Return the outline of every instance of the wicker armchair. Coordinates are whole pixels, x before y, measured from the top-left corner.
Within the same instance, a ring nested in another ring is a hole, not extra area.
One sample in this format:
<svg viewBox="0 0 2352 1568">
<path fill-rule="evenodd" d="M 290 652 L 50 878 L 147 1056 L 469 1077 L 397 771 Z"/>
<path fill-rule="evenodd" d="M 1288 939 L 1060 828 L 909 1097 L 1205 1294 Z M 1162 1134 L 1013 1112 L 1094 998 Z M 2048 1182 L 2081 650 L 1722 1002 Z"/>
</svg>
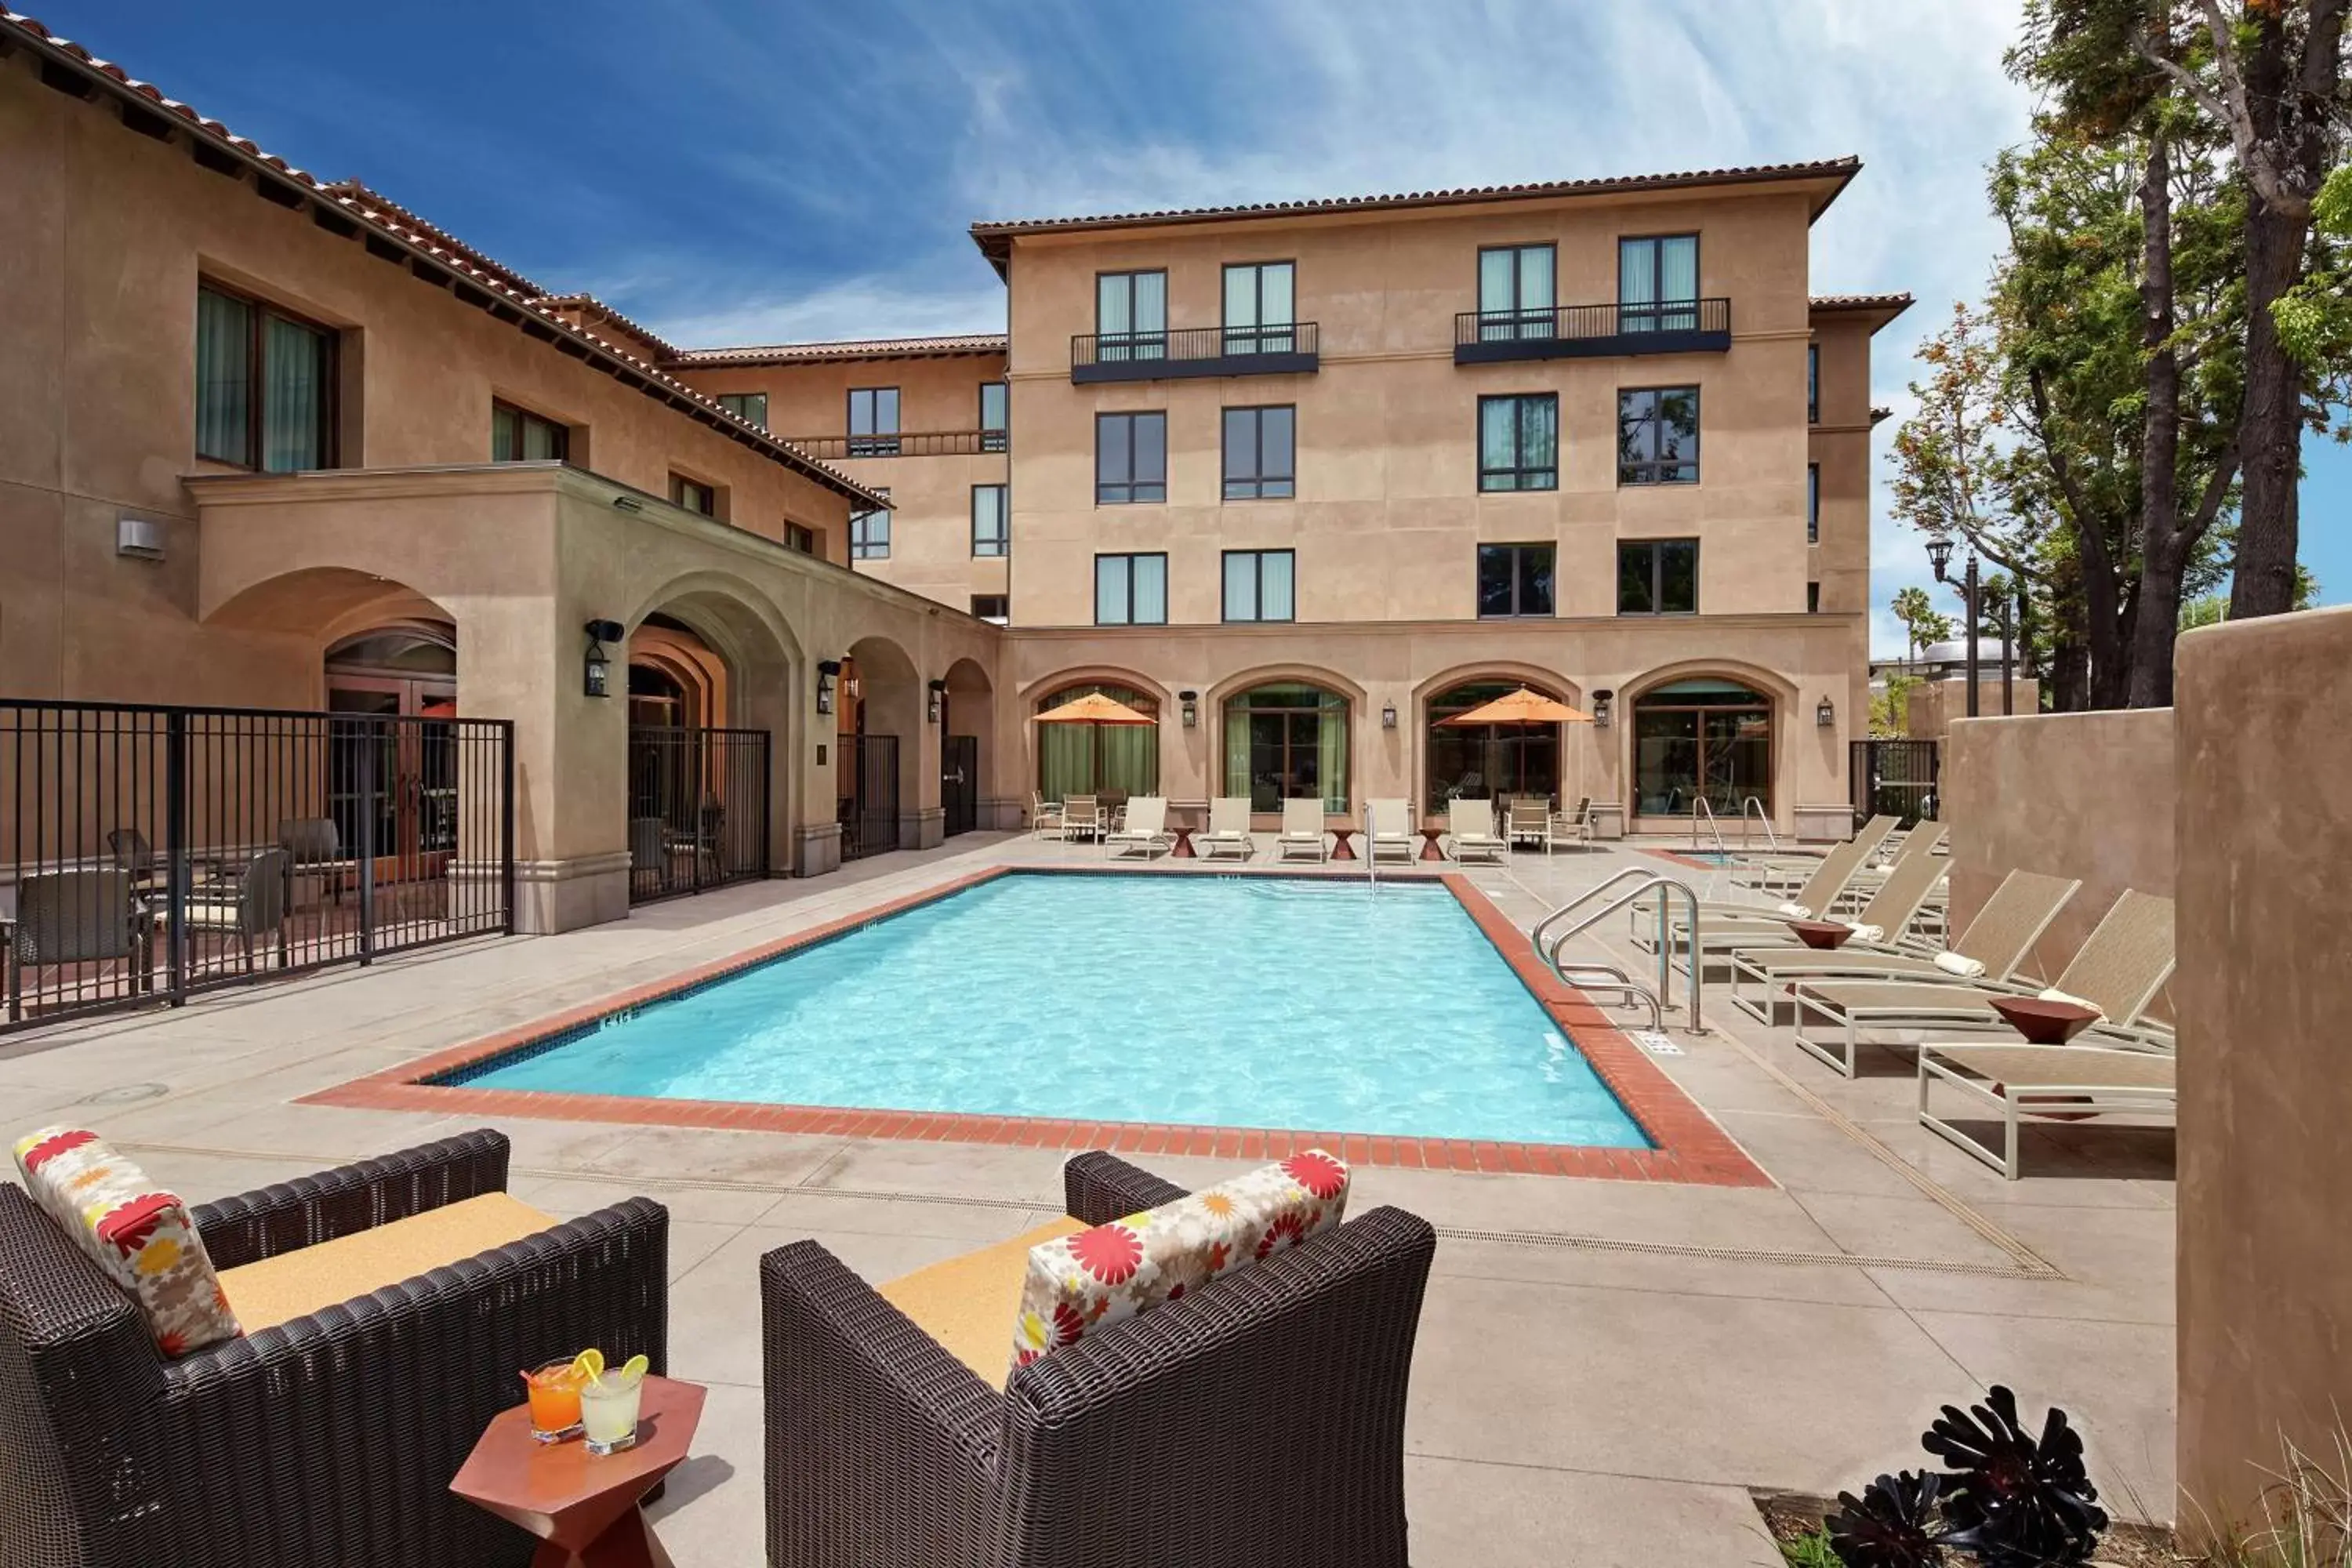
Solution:
<svg viewBox="0 0 2352 1568">
<path fill-rule="evenodd" d="M 667 1210 L 638 1197 L 352 1301 L 167 1362 L 157 1352 L 137 1309 L 18 1187 L 0 1184 L 0 1561 L 15 1568 L 412 1568 L 417 1564 L 525 1564 L 537 1545 L 526 1533 L 450 1494 L 447 1485 L 493 1414 L 520 1401 L 517 1372 L 590 1344 L 667 1360 Z M 226 1269 L 505 1188 L 509 1144 L 499 1132 L 480 1131 L 196 1207 L 194 1217 L 217 1268 Z"/>
<path fill-rule="evenodd" d="M 1435 1234 L 1423 1219 L 1384 1206 L 1191 1296 L 1112 1327 L 1016 1371 L 1001 1396 L 813 1240 L 793 1244 L 762 1258 L 768 1562 L 803 1568 L 1144 1568 L 1280 1563 L 1286 1568 L 1403 1568 L 1407 1559 L 1402 1466 L 1408 1369 Z M 1095 1225 L 1177 1198 L 1182 1190 L 1104 1152 L 1076 1156 L 1064 1169 L 1069 1215 Z"/>
</svg>

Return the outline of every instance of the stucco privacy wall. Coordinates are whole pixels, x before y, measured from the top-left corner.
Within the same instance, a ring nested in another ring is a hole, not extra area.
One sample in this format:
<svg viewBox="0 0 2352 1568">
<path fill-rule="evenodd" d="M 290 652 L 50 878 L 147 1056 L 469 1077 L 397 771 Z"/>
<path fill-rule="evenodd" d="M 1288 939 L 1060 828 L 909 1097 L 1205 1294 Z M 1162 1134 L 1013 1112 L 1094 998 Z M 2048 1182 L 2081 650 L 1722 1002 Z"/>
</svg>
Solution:
<svg viewBox="0 0 2352 1568">
<path fill-rule="evenodd" d="M 2046 931 L 2032 959 L 2037 973 L 2053 979 L 2125 889 L 2173 897 L 2175 889 L 2174 712 L 2172 709 L 1958 720 L 1950 730 L 1942 775 L 1944 819 L 1951 826 L 1950 897 L 1955 927 L 1965 923 L 2011 869 L 2022 868 L 2080 879 L 2084 886 Z"/>
<path fill-rule="evenodd" d="M 2179 875 L 2179 1462 L 2184 1521 L 2247 1518 L 2281 1457 L 2282 1436 L 2333 1463 L 2335 1433 L 2352 1419 L 2352 1247 L 2345 1240 L 2352 1191 L 2352 948 L 2343 918 L 2344 878 L 2352 862 L 2352 818 L 2340 799 L 2340 781 L 2352 776 L 2352 609 L 2333 609 L 2201 629 L 2180 640 L 2177 670 Z"/>
</svg>

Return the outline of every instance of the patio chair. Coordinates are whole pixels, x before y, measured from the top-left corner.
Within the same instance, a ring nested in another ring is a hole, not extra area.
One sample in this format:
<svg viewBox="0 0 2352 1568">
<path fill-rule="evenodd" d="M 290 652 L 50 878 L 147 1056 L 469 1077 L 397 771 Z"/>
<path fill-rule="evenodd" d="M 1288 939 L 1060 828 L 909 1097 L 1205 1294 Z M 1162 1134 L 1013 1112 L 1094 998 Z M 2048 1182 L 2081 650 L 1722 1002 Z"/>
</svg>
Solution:
<svg viewBox="0 0 2352 1568">
<path fill-rule="evenodd" d="M 1865 1031 L 1885 1027 L 2005 1029 L 1990 998 L 2027 989 L 2017 985 L 1946 984 L 1911 981 L 1829 981 L 1800 983 L 1793 990 L 1797 1021 L 1794 1037 L 1799 1047 L 1852 1079 Z M 2169 899 L 2126 889 L 2084 942 L 2051 990 L 2095 1005 L 2103 1017 L 2085 1033 L 2144 1042 L 2164 1038 L 2165 1031 L 2136 1026 L 2174 968 L 2174 904 Z M 1826 1019 L 1839 1031 L 1827 1041 L 1809 1037 L 1808 1014 Z"/>
<path fill-rule="evenodd" d="M 1591 796 L 1579 798 L 1573 811 L 1554 814 L 1550 819 L 1549 829 L 1552 841 L 1559 844 L 1575 844 L 1589 846 L 1594 842 Z"/>
<path fill-rule="evenodd" d="M 635 897 L 646 897 L 663 890 L 669 877 L 669 858 L 664 822 L 659 816 L 636 816 L 628 821 L 631 885 Z"/>
<path fill-rule="evenodd" d="M 1824 859 L 1843 849 L 1858 849 L 1853 864 L 1858 868 L 1881 847 L 1900 825 L 1899 816 L 1881 814 L 1867 820 L 1853 837 L 1818 855 L 1793 855 L 1741 857 L 1735 862 L 1731 877 L 1732 883 L 1762 890 L 1783 889 L 1808 881 Z M 1826 909 L 1826 904 L 1812 905 L 1818 914 Z M 1942 833 L 1941 825 L 1922 824 Z M 1795 901 L 1809 902 L 1801 896 Z"/>
<path fill-rule="evenodd" d="M 134 894 L 143 897 L 163 889 L 168 881 L 168 868 L 154 852 L 144 833 L 136 826 L 110 830 L 106 836 L 106 843 L 110 856 L 118 867 L 131 874 Z"/>
<path fill-rule="evenodd" d="M 359 865 L 356 859 L 345 856 L 337 824 L 329 817 L 282 820 L 278 829 L 278 844 L 289 856 L 292 876 L 320 876 L 329 883 L 334 901 L 341 902 L 348 881 Z M 386 852 L 387 847 L 378 846 L 378 853 Z"/>
<path fill-rule="evenodd" d="M 2028 1119 L 2068 1123 L 2097 1116 L 2124 1114 L 2173 1121 L 2177 1110 L 2176 1058 L 2168 1051 L 2094 1046 L 1983 1045 L 1927 1042 L 1918 1047 L 1917 1111 L 1922 1124 L 2011 1180 L 2019 1180 L 2021 1123 Z M 1930 1087 L 1938 1082 L 1958 1092 L 1975 1108 L 1990 1110 L 2002 1123 L 2002 1144 L 1997 1151 L 1930 1111 Z"/>
<path fill-rule="evenodd" d="M 1151 1310 L 1105 1326 L 1011 1373 L 1001 1391 L 813 1239 L 767 1253 L 761 1260 L 767 1547 L 770 1568 L 846 1568 L 880 1562 L 1018 1568 L 1223 1568 L 1241 1562 L 1405 1568 L 1407 1547 L 1403 1472 L 1406 1381 L 1435 1234 L 1419 1216 L 1382 1206 Z M 1105 1152 L 1075 1157 L 1064 1168 L 1068 1228 L 1103 1224 L 1184 1196 L 1184 1191 Z M 1017 1282 L 982 1338 L 996 1376 L 1009 1361 Z M 1115 1522 L 1105 1512 L 1133 1506 L 1150 1516 Z"/>
<path fill-rule="evenodd" d="M 1827 852 L 1811 862 L 1812 873 L 1790 899 L 1775 904 L 1756 900 L 1699 900 L 1698 910 L 1709 925 L 1719 920 L 1827 918 L 1847 893 L 1864 861 L 1884 835 L 1856 837 L 1831 847 Z M 1633 941 L 1646 951 L 1655 952 L 1658 897 L 1654 895 L 1637 900 L 1630 906 Z M 1685 906 L 1677 903 L 1671 906 L 1673 913 L 1683 913 Z"/>
<path fill-rule="evenodd" d="M 1041 793 L 1033 792 L 1030 820 L 1030 830 L 1040 837 L 1059 835 L 1063 826 L 1063 806 L 1058 803 L 1046 801 Z"/>
<path fill-rule="evenodd" d="M 1376 860 L 1390 857 L 1412 863 L 1417 858 L 1421 847 L 1410 800 L 1399 798 L 1372 800 L 1368 803 L 1366 823 L 1370 858 Z"/>
<path fill-rule="evenodd" d="M 1492 801 L 1458 799 L 1448 804 L 1448 851 L 1458 863 L 1478 856 L 1499 862 L 1508 847 L 1507 841 L 1496 834 Z"/>
<path fill-rule="evenodd" d="M 1512 847 L 1541 847 L 1548 856 L 1552 848 L 1550 803 L 1548 798 L 1536 796 L 1517 796 L 1508 803 L 1505 837 Z"/>
<path fill-rule="evenodd" d="M 1118 858 L 1139 850 L 1147 860 L 1156 853 L 1171 852 L 1176 837 L 1166 829 L 1167 802 L 1166 797 L 1135 796 L 1128 801 L 1123 826 L 1104 835 L 1102 841 L 1111 858 Z"/>
<path fill-rule="evenodd" d="M 288 911 L 290 858 L 286 849 L 274 847 L 255 852 L 241 869 L 226 880 L 208 885 L 188 900 L 184 910 L 188 931 L 210 931 L 237 940 L 247 973 L 254 970 L 256 942 L 275 942 L 278 967 L 285 967 L 289 957 L 285 925 Z"/>
<path fill-rule="evenodd" d="M 1949 868 L 1948 858 L 1934 852 L 1932 840 L 1916 840 L 1854 918 L 1845 922 L 1869 942 L 1888 945 L 1907 938 L 1932 892 L 1941 884 Z M 1678 920 L 1670 924 L 1669 943 L 1683 955 L 1682 969 L 1714 954 L 1772 949 L 1812 952 L 1797 934 L 1790 917 L 1769 911 L 1753 916 L 1709 915 L 1703 921 L 1697 955 L 1692 955 L 1688 929 Z M 1671 921 L 1675 908 L 1670 902 L 1666 909 Z"/>
<path fill-rule="evenodd" d="M 2079 880 L 2012 869 L 1948 948 L 1896 942 L 1851 943 L 1833 951 L 1794 951 L 1782 946 L 1732 952 L 1730 1002 L 1768 1025 L 1777 1023 L 1779 1008 L 1789 1001 L 1784 988 L 1798 981 L 1844 979 L 1901 979 L 1930 983 L 2004 985 L 2081 886 Z M 1743 993 L 1742 982 L 1750 978 L 1762 983 L 1761 997 Z"/>
<path fill-rule="evenodd" d="M 1064 842 L 1080 841 L 1092 842 L 1098 840 L 1105 827 L 1102 813 L 1096 796 L 1092 795 L 1066 796 L 1062 809 L 1061 836 Z"/>
<path fill-rule="evenodd" d="M 133 894 L 133 873 L 119 868 L 31 873 L 23 877 L 16 886 L 16 909 L 13 925 L 0 928 L 6 938 L 6 990 L 10 1021 L 20 1020 L 26 1000 L 26 972 L 29 967 L 128 962 L 128 979 L 134 990 L 149 985 L 149 924 Z"/>
<path fill-rule="evenodd" d="M 1207 831 L 1194 836 L 1194 846 L 1202 859 L 1212 859 L 1225 855 L 1234 855 L 1245 860 L 1255 853 L 1255 842 L 1250 833 L 1251 804 L 1247 797 L 1218 797 L 1211 802 Z"/>
<path fill-rule="evenodd" d="M 97 1567 L 395 1568 L 457 1563 L 523 1568 L 539 1543 L 447 1489 L 491 1416 L 520 1401 L 517 1372 L 596 1344 L 614 1357 L 643 1352 L 660 1373 L 667 1354 L 667 1210 L 641 1196 L 561 1224 L 506 1198 L 509 1140 L 493 1131 L 477 1131 L 194 1207 L 192 1218 L 246 1332 L 171 1361 L 163 1357 L 142 1310 L 21 1187 L 0 1183 L 0 1563 Z"/>
<path fill-rule="evenodd" d="M 1297 798 L 1284 799 L 1281 828 L 1276 840 L 1276 860 L 1286 860 L 1298 856 L 1322 862 L 1328 858 L 1328 845 L 1326 837 L 1324 804 L 1319 797 Z"/>
</svg>

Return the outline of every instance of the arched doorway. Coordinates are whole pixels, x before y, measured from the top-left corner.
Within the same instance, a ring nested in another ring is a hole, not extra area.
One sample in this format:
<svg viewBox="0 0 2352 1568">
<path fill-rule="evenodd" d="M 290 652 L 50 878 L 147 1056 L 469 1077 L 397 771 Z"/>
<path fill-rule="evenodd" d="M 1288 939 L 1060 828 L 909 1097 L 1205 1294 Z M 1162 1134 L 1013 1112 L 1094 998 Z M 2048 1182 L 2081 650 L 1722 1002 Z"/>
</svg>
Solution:
<svg viewBox="0 0 2352 1568">
<path fill-rule="evenodd" d="M 1059 722 L 1034 725 L 1038 766 L 1037 793 L 1047 802 L 1060 802 L 1074 795 L 1092 795 L 1107 803 L 1119 803 L 1132 796 L 1158 795 L 1160 788 L 1160 729 L 1157 722 L 1150 726 Z M 1157 721 L 1161 708 L 1157 697 L 1131 687 L 1109 681 L 1082 681 L 1056 688 L 1037 700 L 1034 711 L 1044 713 L 1088 694 L 1101 694 Z"/>
<path fill-rule="evenodd" d="M 1558 798 L 1564 773 L 1560 725 L 1538 723 L 1460 726 L 1446 721 L 1524 687 L 1565 704 L 1569 700 L 1559 690 L 1517 678 L 1487 677 L 1463 681 L 1428 698 L 1424 713 L 1425 777 L 1430 796 L 1429 810 L 1438 812 L 1453 800 L 1529 796 Z"/>
<path fill-rule="evenodd" d="M 953 662 L 941 682 L 941 746 L 940 778 L 944 836 L 950 837 L 972 830 L 979 823 L 979 805 L 982 791 L 982 738 L 992 731 L 993 720 L 992 687 L 984 670 L 974 661 L 966 658 Z"/>
<path fill-rule="evenodd" d="M 926 707 L 916 668 L 903 648 L 888 637 L 870 637 L 855 642 L 845 658 L 838 683 L 837 720 L 841 764 L 835 771 L 843 859 L 858 858 L 910 846 L 915 807 L 919 798 L 916 776 Z"/>
<path fill-rule="evenodd" d="M 1717 816 L 1738 816 L 1748 797 L 1759 798 L 1768 816 L 1773 812 L 1773 744 L 1775 709 L 1771 697 L 1735 677 L 1701 675 L 1673 680 L 1641 692 L 1633 702 L 1632 719 L 1636 814 L 1646 816 L 1689 814 L 1702 796 Z"/>
<path fill-rule="evenodd" d="M 1305 680 L 1283 680 L 1258 685 L 1227 697 L 1223 704 L 1223 795 L 1250 797 L 1253 812 L 1278 812 L 1286 798 L 1319 797 L 1328 814 L 1349 811 L 1350 717 L 1347 696 Z"/>
<path fill-rule="evenodd" d="M 328 712 L 365 721 L 328 723 L 325 803 L 337 859 L 355 855 L 363 844 L 370 849 L 375 884 L 394 889 L 440 880 L 458 846 L 459 753 L 453 722 L 457 710 L 456 632 L 449 622 L 421 618 L 378 626 L 330 642 L 323 660 Z"/>
</svg>

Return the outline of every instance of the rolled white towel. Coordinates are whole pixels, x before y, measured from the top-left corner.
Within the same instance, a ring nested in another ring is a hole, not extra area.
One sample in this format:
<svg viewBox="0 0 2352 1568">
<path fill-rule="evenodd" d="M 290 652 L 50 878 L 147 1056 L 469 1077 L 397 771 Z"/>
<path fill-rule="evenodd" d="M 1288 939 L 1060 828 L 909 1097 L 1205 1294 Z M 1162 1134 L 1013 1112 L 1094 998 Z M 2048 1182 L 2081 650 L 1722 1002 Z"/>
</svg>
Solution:
<svg viewBox="0 0 2352 1568">
<path fill-rule="evenodd" d="M 1790 901 L 1784 901 L 1777 906 L 1777 912 L 1788 918 L 1801 920 L 1811 918 L 1811 910 L 1808 907 Z"/>
<path fill-rule="evenodd" d="M 1876 943 L 1883 941 L 1885 934 L 1883 928 L 1879 925 L 1848 921 L 1847 925 L 1853 935 L 1852 939 L 1866 943 Z"/>
<path fill-rule="evenodd" d="M 2097 1015 L 2104 1016 L 2103 1009 L 2085 999 L 2062 991 L 2054 987 L 2043 989 L 2039 994 L 2039 999 L 2069 1003 L 2086 1008 Z"/>
<path fill-rule="evenodd" d="M 1937 953 L 1932 961 L 1936 967 L 1942 971 L 1962 978 L 1974 979 L 1985 973 L 1986 966 L 1982 962 L 1948 951 Z"/>
</svg>

